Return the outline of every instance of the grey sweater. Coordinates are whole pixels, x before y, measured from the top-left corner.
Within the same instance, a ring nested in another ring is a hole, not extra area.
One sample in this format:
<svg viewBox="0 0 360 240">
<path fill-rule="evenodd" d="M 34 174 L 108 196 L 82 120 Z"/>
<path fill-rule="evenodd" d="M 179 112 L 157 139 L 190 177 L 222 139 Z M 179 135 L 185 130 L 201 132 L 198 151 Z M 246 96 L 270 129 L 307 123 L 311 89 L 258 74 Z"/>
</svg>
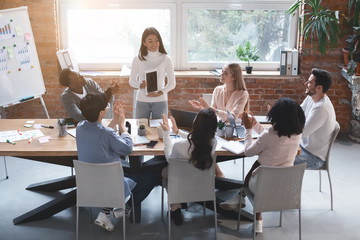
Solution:
<svg viewBox="0 0 360 240">
<path fill-rule="evenodd" d="M 68 88 L 66 88 L 62 94 L 61 96 L 61 100 L 64 107 L 66 111 L 72 119 L 73 118 L 76 122 L 80 122 L 81 120 L 85 120 L 79 108 L 80 103 L 81 99 L 72 91 Z M 92 79 L 86 78 L 86 83 L 84 87 L 85 89 L 87 94 L 92 93 L 101 93 L 103 92 L 99 85 L 94 81 Z"/>
</svg>

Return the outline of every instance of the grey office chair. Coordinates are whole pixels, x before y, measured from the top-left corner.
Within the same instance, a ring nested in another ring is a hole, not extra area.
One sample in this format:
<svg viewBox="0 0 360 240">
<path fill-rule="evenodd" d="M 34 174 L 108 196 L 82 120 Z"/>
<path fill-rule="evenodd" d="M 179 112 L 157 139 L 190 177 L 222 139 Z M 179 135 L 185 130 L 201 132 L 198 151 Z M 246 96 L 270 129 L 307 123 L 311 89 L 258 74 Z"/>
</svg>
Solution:
<svg viewBox="0 0 360 240">
<path fill-rule="evenodd" d="M 282 226 L 282 210 L 294 209 L 298 209 L 299 215 L 299 239 L 301 240 L 301 193 L 303 176 L 306 165 L 305 163 L 289 167 L 278 167 L 260 166 L 256 174 L 258 174 L 257 179 L 255 192 L 253 195 L 248 188 L 243 187 L 241 190 L 242 194 L 246 194 L 253 206 L 254 223 L 253 239 L 256 239 L 255 225 L 256 219 L 256 213 L 261 212 L 280 211 L 280 226 Z M 240 227 L 241 204 L 240 200 L 237 227 L 238 231 Z"/>
<path fill-rule="evenodd" d="M 330 155 L 331 149 L 334 142 L 340 130 L 340 126 L 338 122 L 336 122 L 334 131 L 333 132 L 330 141 L 328 149 L 325 160 L 325 163 L 323 167 L 316 169 L 306 169 L 309 170 L 319 170 L 319 190 L 321 193 L 321 170 L 326 170 L 328 175 L 330 189 L 331 199 L 331 210 L 333 210 L 333 197 L 332 186 L 329 169 Z"/>
<path fill-rule="evenodd" d="M 76 216 L 76 239 L 78 239 L 79 231 L 79 207 L 101 207 L 120 208 L 125 210 L 125 204 L 124 179 L 121 162 L 103 163 L 89 163 L 73 160 L 75 172 L 77 191 L 77 202 L 76 206 L 77 211 Z M 123 214 L 123 239 L 125 240 L 126 237 L 125 232 L 125 214 Z M 132 212 L 134 221 L 135 219 L 134 208 L 133 206 Z M 134 204 L 132 201 L 132 207 Z"/>
<path fill-rule="evenodd" d="M 205 201 L 213 201 L 214 207 L 215 231 L 215 236 L 217 240 L 217 216 L 216 207 L 215 184 L 215 160 L 210 169 L 202 170 L 195 167 L 189 163 L 187 159 L 170 159 L 168 167 L 168 179 L 167 183 L 168 197 L 168 234 L 169 240 L 171 239 L 171 227 L 170 204 L 176 203 L 195 202 L 204 202 L 204 207 L 205 205 Z M 163 188 L 162 191 L 162 210 L 161 214 L 163 215 Z M 204 217 L 205 215 L 205 208 L 204 209 Z"/>
</svg>

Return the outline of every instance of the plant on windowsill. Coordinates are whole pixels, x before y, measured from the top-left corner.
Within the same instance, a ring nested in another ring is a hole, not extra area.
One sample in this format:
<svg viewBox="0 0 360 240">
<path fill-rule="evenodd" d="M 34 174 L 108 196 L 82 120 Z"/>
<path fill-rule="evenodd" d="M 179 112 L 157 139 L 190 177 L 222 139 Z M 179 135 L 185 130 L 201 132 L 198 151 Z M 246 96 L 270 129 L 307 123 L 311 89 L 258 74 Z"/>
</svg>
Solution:
<svg viewBox="0 0 360 240">
<path fill-rule="evenodd" d="M 139 125 L 138 131 L 138 135 L 141 136 L 145 136 L 146 134 L 146 132 L 145 125 L 141 124 L 142 125 Z"/>
<path fill-rule="evenodd" d="M 256 61 L 259 59 L 258 52 L 255 45 L 253 47 L 250 43 L 250 41 L 248 41 L 243 44 L 244 45 L 239 45 L 236 51 L 236 54 L 238 58 L 242 61 L 243 61 L 247 62 L 246 71 L 249 74 L 251 74 L 252 70 L 253 67 L 250 64 L 250 60 Z"/>
<path fill-rule="evenodd" d="M 220 120 L 218 122 L 217 135 L 220 137 L 224 137 L 225 135 L 225 129 L 226 123 L 224 121 Z"/>
<path fill-rule="evenodd" d="M 340 36 L 339 25 L 339 11 L 335 11 L 327 9 L 321 6 L 322 0 L 299 0 L 293 4 L 285 13 L 293 16 L 297 14 L 298 10 L 304 5 L 304 12 L 299 18 L 299 31 L 303 34 L 304 38 L 304 43 L 310 37 L 311 46 L 313 46 L 315 50 L 319 49 L 321 55 L 325 55 L 328 47 L 332 49 L 337 46 L 338 40 Z"/>
</svg>

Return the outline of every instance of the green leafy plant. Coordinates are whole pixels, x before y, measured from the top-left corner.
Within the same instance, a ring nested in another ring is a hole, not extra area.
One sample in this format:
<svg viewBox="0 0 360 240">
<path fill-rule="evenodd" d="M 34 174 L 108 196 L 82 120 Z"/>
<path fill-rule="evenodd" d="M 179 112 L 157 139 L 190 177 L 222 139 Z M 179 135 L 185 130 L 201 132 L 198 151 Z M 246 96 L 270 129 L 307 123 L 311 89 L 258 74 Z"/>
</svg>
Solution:
<svg viewBox="0 0 360 240">
<path fill-rule="evenodd" d="M 318 46 L 319 50 L 322 55 L 326 55 L 326 50 L 329 45 L 332 49 L 337 45 L 340 34 L 339 29 L 339 11 L 335 11 L 327 9 L 321 6 L 322 0 L 298 0 L 285 13 L 294 16 L 300 8 L 304 5 L 304 12 L 299 18 L 299 31 L 303 34 L 304 38 L 304 42 L 310 37 L 311 44 L 316 50 L 316 41 Z"/>
<path fill-rule="evenodd" d="M 226 124 L 225 121 L 219 120 L 218 123 L 218 127 L 220 130 L 224 129 Z"/>
<path fill-rule="evenodd" d="M 345 16 L 344 15 L 346 24 L 350 26 L 360 26 L 360 0 L 349 0 L 348 3 L 348 14 L 349 15 Z"/>
<path fill-rule="evenodd" d="M 354 25 L 353 30 L 353 34 L 348 36 L 347 40 L 348 44 L 347 50 L 349 51 L 349 62 L 347 66 L 347 73 L 349 76 L 353 76 L 355 73 L 356 68 L 358 64 L 360 61 L 360 43 L 359 45 L 360 39 L 360 27 L 355 27 Z"/>
<path fill-rule="evenodd" d="M 349 57 L 348 55 L 349 62 L 347 66 L 347 72 L 349 76 L 355 75 L 355 71 L 357 66 L 360 61 L 360 43 L 359 45 L 360 39 L 360 0 L 349 0 L 348 9 L 348 14 L 346 17 L 343 13 L 342 15 L 343 15 L 345 19 L 344 23 L 350 27 L 351 27 L 351 35 L 348 35 L 346 41 L 349 45 L 345 49 L 349 51 Z"/>
<path fill-rule="evenodd" d="M 145 125 L 141 124 L 139 127 L 139 129 L 143 130 L 144 128 L 145 130 Z"/>
<path fill-rule="evenodd" d="M 259 58 L 258 52 L 256 46 L 252 46 L 249 41 L 248 41 L 243 44 L 244 45 L 239 45 L 236 51 L 236 54 L 239 59 L 248 63 L 248 66 L 250 66 L 250 60 L 257 61 Z"/>
</svg>

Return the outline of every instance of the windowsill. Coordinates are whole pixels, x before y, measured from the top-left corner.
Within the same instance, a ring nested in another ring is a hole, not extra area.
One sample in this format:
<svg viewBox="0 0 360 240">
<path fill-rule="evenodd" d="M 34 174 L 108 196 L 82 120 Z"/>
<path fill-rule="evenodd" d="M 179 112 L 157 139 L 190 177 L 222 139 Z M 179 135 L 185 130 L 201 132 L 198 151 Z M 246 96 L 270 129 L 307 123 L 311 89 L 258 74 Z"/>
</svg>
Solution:
<svg viewBox="0 0 360 240">
<path fill-rule="evenodd" d="M 126 68 L 121 71 L 81 71 L 82 74 L 87 77 L 119 77 L 128 78 L 130 74 L 130 69 Z M 280 75 L 280 71 L 254 71 L 250 74 L 247 74 L 244 70 L 242 75 L 246 78 L 270 78 L 268 77 L 275 78 L 297 78 L 300 76 L 296 75 Z M 220 77 L 216 75 L 210 72 L 210 71 L 203 70 L 201 71 L 175 71 L 175 76 L 178 77 L 184 77 L 205 78 L 213 78 Z"/>
</svg>

